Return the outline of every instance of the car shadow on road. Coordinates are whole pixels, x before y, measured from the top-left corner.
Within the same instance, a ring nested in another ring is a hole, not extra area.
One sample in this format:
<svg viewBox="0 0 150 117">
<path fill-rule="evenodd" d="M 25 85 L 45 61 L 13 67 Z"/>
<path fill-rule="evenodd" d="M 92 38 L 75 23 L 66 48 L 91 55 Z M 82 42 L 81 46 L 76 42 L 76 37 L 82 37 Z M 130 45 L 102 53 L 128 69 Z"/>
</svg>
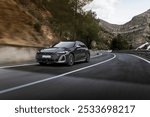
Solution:
<svg viewBox="0 0 150 117">
<path fill-rule="evenodd" d="M 43 74 L 47 74 L 58 75 L 68 72 L 84 67 L 88 65 L 90 63 L 79 62 L 77 64 L 76 62 L 73 66 L 69 66 L 65 64 L 58 64 L 54 63 L 56 64 L 52 64 L 40 65 L 41 64 L 27 66 L 23 66 L 15 67 L 5 68 L 5 70 L 14 70 L 20 72 L 30 72 L 32 75 L 32 73 L 36 73 L 40 74 L 39 73 Z"/>
</svg>

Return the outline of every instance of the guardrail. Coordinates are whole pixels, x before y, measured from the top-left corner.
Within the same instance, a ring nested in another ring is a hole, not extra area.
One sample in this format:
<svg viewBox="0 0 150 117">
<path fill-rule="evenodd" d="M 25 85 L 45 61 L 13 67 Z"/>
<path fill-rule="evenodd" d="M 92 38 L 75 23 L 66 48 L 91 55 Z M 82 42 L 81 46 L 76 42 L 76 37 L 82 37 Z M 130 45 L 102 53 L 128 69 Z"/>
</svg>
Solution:
<svg viewBox="0 0 150 117">
<path fill-rule="evenodd" d="M 8 45 L 0 45 L 0 65 L 15 64 L 22 63 L 26 62 L 35 61 L 35 56 L 38 49 L 41 49 L 38 47 L 22 46 Z M 99 55 L 101 53 L 106 51 L 104 50 L 90 50 L 91 56 Z"/>
<path fill-rule="evenodd" d="M 39 48 L 31 47 L 16 46 L 6 45 L 8 46 L 4 45 L 0 45 L 0 54 L 1 52 L 0 59 L 0 65 L 12 63 L 18 63 L 26 61 L 34 60 L 35 59 L 35 55 L 38 49 Z"/>
</svg>

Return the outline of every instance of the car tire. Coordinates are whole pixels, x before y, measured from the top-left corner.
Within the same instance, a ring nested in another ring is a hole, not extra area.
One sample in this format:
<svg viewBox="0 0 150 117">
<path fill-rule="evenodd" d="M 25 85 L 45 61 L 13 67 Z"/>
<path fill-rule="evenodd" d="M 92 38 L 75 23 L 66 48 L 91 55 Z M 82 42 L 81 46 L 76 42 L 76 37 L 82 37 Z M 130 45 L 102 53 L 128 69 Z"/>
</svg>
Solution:
<svg viewBox="0 0 150 117">
<path fill-rule="evenodd" d="M 67 65 L 70 66 L 74 65 L 74 58 L 73 54 L 69 54 L 68 57 L 67 61 Z"/>
<path fill-rule="evenodd" d="M 89 62 L 90 60 L 90 54 L 88 53 L 87 52 L 85 62 Z"/>
</svg>

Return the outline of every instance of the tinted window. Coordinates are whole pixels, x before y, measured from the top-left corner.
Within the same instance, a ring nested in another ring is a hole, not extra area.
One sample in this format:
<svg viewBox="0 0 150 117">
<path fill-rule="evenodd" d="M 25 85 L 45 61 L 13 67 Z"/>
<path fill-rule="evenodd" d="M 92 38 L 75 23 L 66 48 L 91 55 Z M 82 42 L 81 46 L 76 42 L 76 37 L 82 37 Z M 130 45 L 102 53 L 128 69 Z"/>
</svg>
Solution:
<svg viewBox="0 0 150 117">
<path fill-rule="evenodd" d="M 79 42 L 77 40 L 76 45 L 76 46 L 80 46 Z"/>
<path fill-rule="evenodd" d="M 66 48 L 70 48 L 74 47 L 75 43 L 76 42 L 61 42 L 57 44 L 53 47 L 61 47 L 64 48 L 62 47 Z"/>
<path fill-rule="evenodd" d="M 87 48 L 85 44 L 81 42 L 79 42 L 79 45 L 84 48 Z"/>
<path fill-rule="evenodd" d="M 79 41 L 77 41 L 76 44 L 76 46 L 79 46 L 83 48 L 87 48 L 87 46 L 83 43 Z"/>
</svg>

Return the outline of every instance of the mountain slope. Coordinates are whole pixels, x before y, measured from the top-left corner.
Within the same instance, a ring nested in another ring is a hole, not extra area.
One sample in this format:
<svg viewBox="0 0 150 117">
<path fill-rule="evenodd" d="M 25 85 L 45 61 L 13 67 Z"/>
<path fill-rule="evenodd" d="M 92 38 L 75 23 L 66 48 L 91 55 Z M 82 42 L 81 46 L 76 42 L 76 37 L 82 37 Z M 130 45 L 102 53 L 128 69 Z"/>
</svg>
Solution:
<svg viewBox="0 0 150 117">
<path fill-rule="evenodd" d="M 42 46 L 51 43 L 55 37 L 53 33 L 44 19 L 45 15 L 49 15 L 51 13 L 47 13 L 47 11 L 39 9 L 36 5 L 29 0 L 29 4 L 26 5 L 26 6 L 20 3 L 20 0 L 1 0 L 0 3 L 0 44 L 22 45 L 27 46 Z M 42 20 L 41 24 L 38 24 L 39 20 L 39 19 L 32 14 L 30 13 L 41 13 L 40 15 L 43 20 Z M 40 29 L 39 32 L 37 29 L 39 25 Z"/>
<path fill-rule="evenodd" d="M 129 43 L 135 48 L 139 46 L 144 43 L 149 42 L 150 42 L 150 10 L 147 11 L 141 14 L 134 17 L 133 18 L 132 20 L 123 25 L 117 25 L 111 24 L 102 20 L 100 20 L 100 25 L 104 27 L 107 30 L 115 35 L 120 34 L 125 38 L 126 38 Z"/>
<path fill-rule="evenodd" d="M 112 37 L 112 34 L 102 28 L 95 33 L 96 28 L 92 28 L 93 24 L 96 24 L 97 20 L 98 19 L 94 19 L 94 14 L 93 16 L 91 15 L 88 20 L 84 17 L 88 16 L 88 14 L 80 13 L 75 14 L 78 16 L 78 20 L 82 20 L 83 18 L 82 24 L 74 20 L 74 12 L 72 8 L 72 6 L 68 5 L 67 1 L 65 0 L 64 0 L 60 2 L 59 0 L 55 1 L 49 2 L 49 0 L 38 0 L 40 1 L 32 0 L 1 0 L 0 3 L 0 44 L 9 45 L 30 46 L 45 46 L 55 42 L 59 40 L 58 37 L 63 40 L 68 39 L 79 39 L 77 40 L 83 39 L 84 41 L 82 42 L 88 42 L 87 39 L 90 39 L 89 44 L 90 46 L 93 39 L 99 35 L 101 40 L 98 40 L 98 48 L 107 49 L 109 49 Z M 79 25 L 80 28 L 79 28 L 75 25 Z M 80 32 L 78 35 L 75 33 Z M 86 22 L 88 22 L 89 20 L 90 24 Z M 97 27 L 99 28 L 98 24 Z M 80 27 L 83 26 L 84 28 Z M 93 37 L 90 36 L 92 35 Z"/>
</svg>

